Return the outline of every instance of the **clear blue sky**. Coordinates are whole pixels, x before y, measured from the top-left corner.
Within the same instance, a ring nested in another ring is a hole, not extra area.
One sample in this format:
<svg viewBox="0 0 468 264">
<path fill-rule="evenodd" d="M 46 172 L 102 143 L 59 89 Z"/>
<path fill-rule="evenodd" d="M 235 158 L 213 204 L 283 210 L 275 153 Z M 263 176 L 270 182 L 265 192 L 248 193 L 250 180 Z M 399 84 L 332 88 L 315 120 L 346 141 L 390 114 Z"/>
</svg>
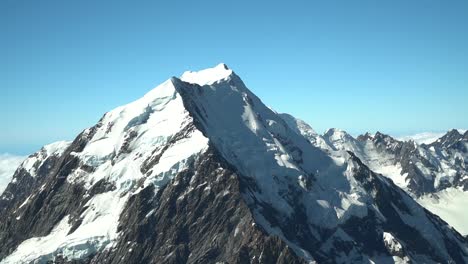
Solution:
<svg viewBox="0 0 468 264">
<path fill-rule="evenodd" d="M 407 134 L 423 131 L 442 131 L 451 128 L 468 128 L 468 1 L 417 0 L 375 1 L 243 1 L 43 1 L 2 0 L 0 4 L 0 119 L 0 152 L 27 154 L 47 143 L 62 139 L 70 140 L 83 129 L 92 125 L 108 110 L 138 98 L 163 81 L 186 70 L 198 70 L 224 62 L 236 71 L 250 88 L 268 105 L 281 112 L 288 112 L 307 121 L 320 132 L 330 127 L 342 128 L 354 134 L 378 130 L 393 134 Z"/>
</svg>

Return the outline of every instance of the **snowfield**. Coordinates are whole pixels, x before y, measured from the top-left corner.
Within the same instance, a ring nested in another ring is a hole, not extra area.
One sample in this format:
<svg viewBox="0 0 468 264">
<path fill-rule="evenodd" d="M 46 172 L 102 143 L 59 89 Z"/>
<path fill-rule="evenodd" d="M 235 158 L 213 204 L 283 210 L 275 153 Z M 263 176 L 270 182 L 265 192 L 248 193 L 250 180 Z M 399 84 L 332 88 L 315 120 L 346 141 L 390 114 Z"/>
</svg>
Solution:
<svg viewBox="0 0 468 264">
<path fill-rule="evenodd" d="M 417 201 L 428 210 L 437 215 L 452 226 L 463 235 L 468 236 L 468 192 L 461 190 L 457 188 L 450 188 L 439 192 L 435 194 L 429 194 L 419 198 Z"/>
</svg>

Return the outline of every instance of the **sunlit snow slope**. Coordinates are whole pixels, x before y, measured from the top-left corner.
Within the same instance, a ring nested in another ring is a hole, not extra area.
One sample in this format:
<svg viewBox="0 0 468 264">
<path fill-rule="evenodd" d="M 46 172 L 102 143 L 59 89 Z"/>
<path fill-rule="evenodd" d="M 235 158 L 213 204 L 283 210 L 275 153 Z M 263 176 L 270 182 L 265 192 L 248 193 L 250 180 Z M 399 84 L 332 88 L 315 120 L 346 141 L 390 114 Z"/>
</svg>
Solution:
<svg viewBox="0 0 468 264">
<path fill-rule="evenodd" d="M 468 210 L 465 209 L 468 208 L 468 192 L 455 188 L 449 188 L 433 194 L 428 194 L 419 198 L 418 202 L 426 208 L 440 217 L 447 222 L 464 235 L 468 235 Z"/>
</svg>

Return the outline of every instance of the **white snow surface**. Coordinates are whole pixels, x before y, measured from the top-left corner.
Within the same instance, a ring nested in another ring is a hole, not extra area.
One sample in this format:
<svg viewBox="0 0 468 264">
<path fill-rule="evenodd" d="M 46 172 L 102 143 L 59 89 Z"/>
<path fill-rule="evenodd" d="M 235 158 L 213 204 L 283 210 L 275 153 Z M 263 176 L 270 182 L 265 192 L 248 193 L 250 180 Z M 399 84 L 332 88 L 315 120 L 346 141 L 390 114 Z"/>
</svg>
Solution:
<svg viewBox="0 0 468 264">
<path fill-rule="evenodd" d="M 37 237 L 31 238 L 21 243 L 15 251 L 0 263 L 43 263 L 52 259 L 59 254 L 67 257 L 70 259 L 79 259 L 95 252 L 112 246 L 112 242 L 118 235 L 116 231 L 121 210 L 124 205 L 128 195 L 121 197 L 112 192 L 96 195 L 86 204 L 90 207 L 83 213 L 84 216 L 82 224 L 73 233 L 68 234 L 71 227 L 68 222 L 69 216 L 64 217 L 56 226 L 49 235 L 42 237 Z"/>
<path fill-rule="evenodd" d="M 433 213 L 441 217 L 441 218 L 452 226 L 459 232 L 463 235 L 468 235 L 468 193 L 460 189 L 456 188 L 449 188 L 434 194 L 430 194 L 420 197 L 417 201 L 423 206 L 429 210 Z"/>
<path fill-rule="evenodd" d="M 390 233 L 386 232 L 383 233 L 383 238 L 385 246 L 386 246 L 390 253 L 395 254 L 401 254 L 403 249 L 403 247 L 399 241 Z M 405 255 L 402 259 L 400 256 L 394 255 L 393 259 L 396 264 L 411 263 L 410 259 L 406 256 Z"/>
<path fill-rule="evenodd" d="M 11 181 L 14 173 L 20 164 L 24 161 L 26 157 L 25 156 L 11 155 L 13 154 L 3 153 L 5 154 L 0 154 L 0 195 L 1 195 L 7 186 L 10 181 Z"/>
<path fill-rule="evenodd" d="M 399 241 L 390 233 L 386 232 L 384 232 L 383 235 L 383 239 L 386 245 L 390 252 L 393 252 L 402 250 L 403 248 Z"/>
<path fill-rule="evenodd" d="M 220 81 L 229 77 L 233 72 L 226 64 L 222 63 L 215 67 L 199 71 L 194 72 L 190 71 L 185 72 L 180 78 L 182 81 L 195 84 L 202 85 L 200 86 L 207 85 L 211 85 L 216 82 Z"/>
</svg>

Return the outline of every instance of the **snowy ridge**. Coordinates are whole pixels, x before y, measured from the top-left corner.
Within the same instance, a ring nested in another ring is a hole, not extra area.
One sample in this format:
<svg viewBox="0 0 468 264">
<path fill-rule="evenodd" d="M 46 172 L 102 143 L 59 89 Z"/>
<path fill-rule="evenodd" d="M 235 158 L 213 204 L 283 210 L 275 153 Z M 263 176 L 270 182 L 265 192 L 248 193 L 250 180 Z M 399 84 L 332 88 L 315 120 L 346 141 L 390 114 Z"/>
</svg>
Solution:
<svg viewBox="0 0 468 264">
<path fill-rule="evenodd" d="M 464 212 L 464 207 L 468 206 L 467 200 L 463 198 L 467 192 L 468 173 L 465 166 L 467 159 L 467 148 L 442 148 L 432 145 L 421 145 L 415 144 L 411 141 L 404 143 L 381 133 L 363 135 L 356 139 L 344 131 L 337 129 L 330 129 L 322 135 L 312 135 L 306 130 L 299 129 L 301 133 L 317 146 L 329 152 L 339 150 L 352 152 L 362 160 L 370 169 L 391 179 L 397 185 L 405 190 L 414 197 L 422 196 L 416 200 L 432 212 L 438 215 L 453 226 L 464 235 L 468 234 L 467 223 L 468 217 Z M 418 192 L 418 185 L 414 185 L 413 174 L 415 169 L 407 169 L 412 165 L 416 168 L 423 180 L 428 182 L 423 184 L 432 184 L 431 188 Z M 460 141 L 462 134 L 458 135 L 452 130 L 431 141 L 432 143 L 452 144 L 443 140 L 445 136 L 455 133 L 455 141 L 463 146 L 467 144 Z M 466 131 L 458 129 L 458 134 Z M 394 151 L 398 149 L 407 149 L 403 151 Z"/>
<path fill-rule="evenodd" d="M 329 129 L 322 135 L 317 135 L 310 141 L 319 142 L 315 145 L 327 151 L 337 150 L 353 152 L 374 171 L 382 174 L 393 180 L 398 186 L 409 191 L 409 193 L 418 196 L 426 191 L 421 193 L 411 190 L 411 178 L 406 170 L 407 163 L 415 166 L 420 174 L 426 179 L 432 182 L 434 189 L 443 188 L 448 184 L 454 184 L 456 179 L 463 179 L 463 175 L 468 174 L 463 164 L 467 159 L 467 154 L 465 150 L 453 150 L 437 149 L 430 145 L 419 145 L 414 143 L 414 141 L 406 142 L 399 141 L 387 135 L 378 132 L 374 135 L 367 134 L 360 136 L 356 139 L 344 131 L 337 129 Z M 458 167 L 456 159 L 461 159 L 462 164 Z M 310 137 L 307 132 L 303 132 L 303 136 Z"/>
<path fill-rule="evenodd" d="M 290 128 L 300 135 L 304 134 L 307 139 L 312 139 L 316 137 L 318 135 L 316 131 L 308 124 L 302 120 L 294 118 L 294 117 L 288 114 L 284 113 L 279 113 L 280 117 L 285 121 Z"/>
<path fill-rule="evenodd" d="M 185 110 L 181 98 L 177 93 L 171 80 L 168 80 L 137 101 L 109 112 L 102 118 L 100 127 L 96 130 L 94 135 L 82 152 L 76 154 L 84 164 L 97 168 L 96 172 L 82 177 L 80 169 L 67 178 L 72 182 L 86 180 L 85 185 L 89 186 L 103 178 L 108 179 L 125 189 L 130 188 L 139 178 L 145 178 L 145 184 L 152 183 L 158 185 L 158 181 L 167 181 L 167 177 L 184 167 L 180 163 L 206 148 L 208 140 L 198 131 L 189 131 L 189 137 L 176 142 L 163 152 L 151 153 L 156 149 L 160 148 L 168 143 L 178 132 L 191 124 L 192 120 Z M 157 154 L 162 154 L 157 165 L 150 171 L 143 175 L 140 169 L 144 162 Z M 181 165 L 180 168 L 173 167 Z"/>
</svg>

